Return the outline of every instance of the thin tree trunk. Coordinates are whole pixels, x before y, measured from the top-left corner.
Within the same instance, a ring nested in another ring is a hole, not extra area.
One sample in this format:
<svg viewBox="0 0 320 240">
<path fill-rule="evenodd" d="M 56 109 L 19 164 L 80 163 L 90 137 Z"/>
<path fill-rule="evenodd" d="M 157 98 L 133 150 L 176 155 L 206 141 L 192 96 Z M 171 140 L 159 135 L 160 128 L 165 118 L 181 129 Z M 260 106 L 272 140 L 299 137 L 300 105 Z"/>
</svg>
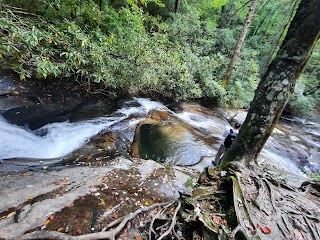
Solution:
<svg viewBox="0 0 320 240">
<path fill-rule="evenodd" d="M 281 115 L 291 93 L 293 92 L 296 80 L 308 61 L 320 35 L 320 0 L 302 0 L 288 30 L 287 34 L 278 52 L 276 57 L 269 66 L 267 71 L 262 78 L 257 89 L 246 119 L 241 129 L 237 138 L 225 155 L 223 161 L 239 161 L 243 162 L 247 165 L 251 162 L 256 159 L 273 130 Z"/>
<path fill-rule="evenodd" d="M 250 0 L 246 2 L 232 14 L 229 18 L 227 24 L 227 26 L 230 26 L 231 21 L 235 14 L 237 13 L 242 9 L 249 3 L 252 1 Z"/>
<path fill-rule="evenodd" d="M 240 53 L 241 48 L 243 44 L 249 27 L 252 21 L 253 16 L 257 5 L 257 0 L 252 0 L 249 11 L 248 12 L 245 23 L 244 22 L 243 28 L 240 35 L 234 51 L 229 65 L 223 80 L 222 82 L 222 86 L 225 88 L 227 87 L 228 83 L 235 65 L 236 63 L 237 58 Z"/>
<path fill-rule="evenodd" d="M 180 8 L 181 0 L 175 0 L 175 7 L 174 12 L 177 13 L 179 12 Z"/>
<path fill-rule="evenodd" d="M 313 87 L 310 89 L 304 92 L 303 93 L 304 96 L 306 96 L 314 93 L 319 90 L 320 90 L 320 85 Z"/>
<path fill-rule="evenodd" d="M 265 72 L 268 66 L 271 62 L 272 58 L 278 47 L 280 40 L 285 32 L 286 29 L 290 21 L 290 19 L 292 19 L 293 14 L 297 6 L 298 2 L 299 1 L 294 1 L 292 5 L 286 12 L 285 16 L 279 29 L 276 35 L 271 44 L 272 48 L 265 60 L 263 65 L 260 70 L 262 74 L 261 75 Z"/>
<path fill-rule="evenodd" d="M 270 12 L 272 11 L 272 15 L 276 12 L 274 11 L 276 7 L 273 8 L 270 8 L 265 14 L 265 15 L 262 19 L 258 24 L 258 25 L 253 34 L 253 35 L 257 35 L 258 32 L 263 24 L 267 18 L 272 18 L 272 16 L 270 16 Z"/>
</svg>

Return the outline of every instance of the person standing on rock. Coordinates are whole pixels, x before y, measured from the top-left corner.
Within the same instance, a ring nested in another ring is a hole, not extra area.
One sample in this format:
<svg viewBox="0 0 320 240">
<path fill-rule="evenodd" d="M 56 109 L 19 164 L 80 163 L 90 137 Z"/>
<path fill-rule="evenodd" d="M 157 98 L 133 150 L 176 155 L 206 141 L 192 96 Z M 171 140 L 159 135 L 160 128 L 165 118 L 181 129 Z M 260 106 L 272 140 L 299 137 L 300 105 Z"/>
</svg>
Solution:
<svg viewBox="0 0 320 240">
<path fill-rule="evenodd" d="M 233 128 L 228 129 L 224 131 L 223 136 L 225 138 L 223 142 L 220 146 L 214 161 L 213 162 L 212 161 L 213 165 L 218 166 L 221 162 L 221 157 L 230 147 L 233 142 L 237 136 L 239 129 L 241 126 L 242 125 L 238 122 L 236 122 Z"/>
</svg>

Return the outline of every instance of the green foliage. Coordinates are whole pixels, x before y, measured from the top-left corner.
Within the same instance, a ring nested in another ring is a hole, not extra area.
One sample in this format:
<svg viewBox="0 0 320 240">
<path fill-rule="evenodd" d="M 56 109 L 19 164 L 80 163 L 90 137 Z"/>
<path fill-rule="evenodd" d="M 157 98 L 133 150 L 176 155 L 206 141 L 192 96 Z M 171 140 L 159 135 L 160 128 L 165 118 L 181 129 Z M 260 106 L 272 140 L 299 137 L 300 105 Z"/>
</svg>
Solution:
<svg viewBox="0 0 320 240">
<path fill-rule="evenodd" d="M 309 175 L 311 179 L 314 179 L 312 180 L 316 181 L 320 182 L 320 175 L 315 173 L 310 173 Z"/>
<path fill-rule="evenodd" d="M 320 86 L 319 82 L 320 74 L 320 44 L 318 43 L 306 67 L 304 73 L 300 77 L 297 82 L 294 93 L 292 95 L 286 107 L 289 111 L 297 115 L 305 115 L 320 106 Z"/>
<path fill-rule="evenodd" d="M 312 180 L 320 182 L 320 175 L 316 173 L 309 171 L 305 170 L 307 169 L 302 169 L 302 173 L 303 172 L 311 178 Z"/>
<path fill-rule="evenodd" d="M 315 99 L 310 95 L 305 96 L 304 93 L 305 86 L 303 82 L 299 81 L 296 86 L 294 92 L 290 98 L 290 100 L 288 103 L 287 108 L 288 110 L 296 115 L 301 115 L 301 116 L 305 115 L 315 108 L 316 106 L 316 99 Z"/>
<path fill-rule="evenodd" d="M 290 1 L 268 1 L 259 7 L 252 29 L 241 52 L 227 89 L 221 88 L 221 79 L 223 78 L 246 15 L 248 7 L 245 0 L 237 1 L 218 0 L 182 1 L 179 13 L 173 14 L 174 2 L 166 0 L 123 1 L 65 0 L 48 0 L 44 1 L 26 0 L 1 0 L 0 4 L 6 4 L 0 16 L 0 63 L 5 67 L 13 69 L 20 74 L 22 80 L 35 75 L 40 78 L 56 78 L 73 77 L 85 87 L 98 87 L 110 92 L 124 93 L 134 88 L 149 93 L 156 93 L 180 101 L 202 98 L 217 99 L 225 107 L 248 108 L 259 79 L 260 67 L 272 47 L 271 42 L 281 23 L 283 14 L 288 8 Z M 319 48 L 307 67 L 297 91 L 291 99 L 291 104 L 296 110 L 302 107 L 307 111 L 319 103 L 317 91 L 311 91 L 316 88 L 319 77 Z M 274 14 L 274 18 L 263 20 L 268 12 Z M 281 9 L 280 14 L 272 11 L 277 8 Z"/>
<path fill-rule="evenodd" d="M 242 54 L 241 59 L 237 63 L 234 70 L 231 78 L 230 83 L 227 88 L 227 94 L 223 102 L 227 106 L 231 106 L 237 108 L 249 108 L 250 103 L 254 96 L 254 92 L 253 89 L 256 89 L 259 81 L 260 81 L 259 72 L 259 66 L 255 60 L 253 60 L 257 54 L 257 52 L 250 50 L 245 50 Z"/>
</svg>

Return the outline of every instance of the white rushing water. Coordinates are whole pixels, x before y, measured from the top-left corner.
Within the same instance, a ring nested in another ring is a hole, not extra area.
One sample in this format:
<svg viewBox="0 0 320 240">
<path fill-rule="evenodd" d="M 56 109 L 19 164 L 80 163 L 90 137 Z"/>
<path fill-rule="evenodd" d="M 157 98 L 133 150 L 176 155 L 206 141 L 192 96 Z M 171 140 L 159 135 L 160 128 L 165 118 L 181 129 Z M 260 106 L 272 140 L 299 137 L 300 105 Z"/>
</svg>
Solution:
<svg viewBox="0 0 320 240">
<path fill-rule="evenodd" d="M 162 104 L 158 102 L 142 98 L 136 98 L 125 103 L 123 108 L 119 109 L 110 115 L 94 119 L 71 123 L 72 122 L 64 122 L 48 124 L 39 129 L 32 131 L 26 127 L 18 126 L 8 123 L 5 119 L 0 116 L 0 159 L 24 158 L 39 159 L 49 159 L 63 157 L 78 149 L 99 133 L 106 132 L 121 131 L 131 126 L 135 126 L 146 118 L 148 113 L 155 110 L 163 110 L 187 124 L 205 135 L 212 136 L 217 139 L 222 139 L 222 134 L 225 128 L 230 126 L 226 122 L 213 115 L 207 115 L 200 112 L 191 112 L 185 111 L 178 113 L 174 113 Z M 190 134 L 183 139 L 177 140 L 177 146 L 171 154 L 173 158 L 180 154 L 183 161 L 187 158 L 194 154 L 196 158 L 203 156 L 214 156 L 219 145 L 219 141 L 212 145 L 207 145 L 201 140 Z M 302 174 L 300 169 L 289 156 L 264 148 L 260 158 L 266 161 L 272 161 L 276 162 L 282 166 L 288 171 L 298 174 Z M 319 123 L 311 123 L 312 128 L 308 126 L 301 128 L 297 137 L 308 145 L 314 153 L 319 147 L 319 142 L 318 138 L 320 133 Z M 272 141 L 283 142 L 283 138 L 290 138 L 284 135 L 275 135 Z M 288 126 L 290 134 L 294 133 L 290 126 Z M 159 142 L 159 146 L 166 144 L 163 142 Z M 174 141 L 170 147 L 176 146 Z M 176 139 L 173 135 L 172 139 Z M 199 146 L 200 142 L 203 145 Z"/>
<path fill-rule="evenodd" d="M 45 159 L 61 157 L 66 155 L 79 148 L 93 137 L 102 131 L 108 130 L 112 131 L 124 129 L 129 126 L 138 124 L 149 111 L 165 109 L 167 108 L 160 103 L 141 98 L 136 98 L 134 101 L 138 102 L 142 106 L 136 107 L 125 107 L 116 111 L 112 116 L 107 116 L 89 120 L 74 123 L 68 122 L 52 123 L 44 126 L 36 131 L 32 131 L 26 127 L 17 126 L 9 123 L 6 120 L 0 116 L 0 159 L 21 158 L 32 158 Z M 121 121 L 125 120 L 132 114 L 139 116 L 123 124 Z"/>
</svg>

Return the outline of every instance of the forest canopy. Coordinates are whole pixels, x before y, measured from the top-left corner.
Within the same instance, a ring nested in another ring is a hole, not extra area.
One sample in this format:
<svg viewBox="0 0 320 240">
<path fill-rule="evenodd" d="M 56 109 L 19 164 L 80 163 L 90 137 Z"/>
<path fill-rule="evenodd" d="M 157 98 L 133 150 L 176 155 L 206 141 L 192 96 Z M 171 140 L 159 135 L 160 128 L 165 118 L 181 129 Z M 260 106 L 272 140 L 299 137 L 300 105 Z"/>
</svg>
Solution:
<svg viewBox="0 0 320 240">
<path fill-rule="evenodd" d="M 0 61 L 2 66 L 16 71 L 20 76 L 20 80 L 27 80 L 34 76 L 41 78 L 74 78 L 86 88 L 98 90 L 104 93 L 117 95 L 134 90 L 179 101 L 192 100 L 218 101 L 223 107 L 248 108 L 253 97 L 257 85 L 280 46 L 298 4 L 297 0 L 281 0 L 259 1 L 251 24 L 228 84 L 226 88 L 222 87 L 221 83 L 229 63 L 250 5 L 250 1 L 220 0 L 216 1 L 208 0 L 128 0 L 124 1 L 114 0 L 40 0 L 0 0 L 1 7 L 0 28 Z M 318 44 L 304 72 L 300 77 L 287 109 L 296 114 L 304 114 L 319 107 L 320 48 Z"/>
</svg>

